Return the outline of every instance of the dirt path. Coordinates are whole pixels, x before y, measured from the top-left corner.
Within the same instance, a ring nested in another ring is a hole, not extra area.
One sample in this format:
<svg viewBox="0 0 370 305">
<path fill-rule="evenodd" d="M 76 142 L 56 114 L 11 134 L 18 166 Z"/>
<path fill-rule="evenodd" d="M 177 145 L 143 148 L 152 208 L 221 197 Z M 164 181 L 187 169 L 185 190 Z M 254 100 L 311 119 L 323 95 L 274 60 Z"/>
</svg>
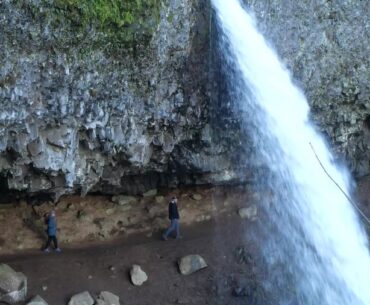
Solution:
<svg viewBox="0 0 370 305">
<path fill-rule="evenodd" d="M 124 239 L 93 244 L 82 244 L 68 248 L 64 248 L 61 254 L 55 253 L 45 254 L 36 250 L 8 256 L 0 256 L 0 261 L 9 264 L 16 270 L 25 273 L 28 278 L 29 298 L 39 293 L 51 305 L 65 305 L 73 294 L 88 290 L 92 295 L 96 295 L 101 291 L 107 290 L 118 295 L 123 305 L 161 305 L 178 304 L 201 305 L 205 304 L 220 305 L 243 305 L 247 304 L 258 305 L 269 305 L 260 294 L 256 302 L 249 297 L 235 297 L 232 292 L 236 287 L 251 286 L 256 288 L 266 275 L 259 267 L 260 261 L 244 261 L 239 254 L 250 256 L 258 260 L 258 256 L 253 244 L 246 240 L 253 222 L 242 220 L 235 211 L 216 215 L 209 221 L 182 228 L 183 239 L 179 241 L 171 240 L 165 242 L 160 240 L 159 232 L 150 237 L 145 233 L 128 236 Z M 187 254 L 201 254 L 205 259 L 210 267 L 189 276 L 182 276 L 178 271 L 177 260 Z M 129 270 L 132 264 L 139 264 L 148 273 L 149 279 L 142 287 L 132 286 L 129 277 Z M 369 202 L 370 178 L 359 182 L 357 198 L 364 211 L 369 215 Z M 226 201 L 222 198 L 216 205 L 220 205 Z"/>
<path fill-rule="evenodd" d="M 184 238 L 180 241 L 170 240 L 166 242 L 160 240 L 159 236 L 154 236 L 149 238 L 144 235 L 133 236 L 125 240 L 77 249 L 64 249 L 61 254 L 54 253 L 46 254 L 35 251 L 16 256 L 0 257 L 1 261 L 10 264 L 16 271 L 21 271 L 27 275 L 29 283 L 29 297 L 39 294 L 50 304 L 55 305 L 66 305 L 71 296 L 76 293 L 87 290 L 93 295 L 105 290 L 117 294 L 121 300 L 121 304 L 134 305 L 199 304 L 245 304 L 245 298 L 237 298 L 232 296 L 232 289 L 237 283 L 239 277 L 248 278 L 251 269 L 247 265 L 238 263 L 235 254 L 235 249 L 244 244 L 243 234 L 238 233 L 246 223 L 235 214 L 220 220 L 205 223 L 183 229 Z M 206 269 L 189 276 L 184 276 L 179 273 L 176 262 L 181 257 L 190 254 L 201 254 L 210 266 Z M 129 278 L 129 270 L 132 264 L 139 264 L 147 272 L 149 279 L 142 287 L 136 287 L 131 284 Z"/>
</svg>

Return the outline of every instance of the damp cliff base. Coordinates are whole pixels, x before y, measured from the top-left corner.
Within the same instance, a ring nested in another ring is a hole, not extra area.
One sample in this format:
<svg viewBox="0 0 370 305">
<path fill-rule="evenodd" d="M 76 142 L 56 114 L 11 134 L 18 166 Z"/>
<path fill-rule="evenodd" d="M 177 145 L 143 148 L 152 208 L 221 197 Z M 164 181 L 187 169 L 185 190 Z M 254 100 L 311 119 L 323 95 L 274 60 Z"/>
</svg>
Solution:
<svg viewBox="0 0 370 305">
<path fill-rule="evenodd" d="M 65 196 L 60 199 L 57 205 L 50 202 L 46 202 L 37 206 L 32 206 L 23 200 L 0 205 L 0 255 L 19 254 L 26 251 L 36 253 L 44 246 L 47 239 L 44 215 L 54 209 L 56 212 L 58 229 L 57 233 L 59 245 L 64 249 L 70 249 L 82 247 L 89 247 L 95 244 L 105 244 L 110 241 L 121 240 L 125 243 L 127 238 L 140 234 L 146 242 L 160 240 L 162 234 L 168 226 L 170 222 L 168 218 L 168 204 L 173 196 L 177 196 L 180 216 L 181 229 L 195 227 L 199 224 L 213 222 L 217 219 L 233 217 L 238 220 L 243 221 L 238 212 L 240 208 L 249 208 L 250 217 L 254 219 L 258 213 L 256 205 L 261 194 L 247 190 L 244 186 L 219 186 L 217 187 L 203 187 L 175 189 L 170 191 L 166 190 L 151 190 L 143 196 L 128 196 L 124 195 L 106 196 Z"/>
</svg>

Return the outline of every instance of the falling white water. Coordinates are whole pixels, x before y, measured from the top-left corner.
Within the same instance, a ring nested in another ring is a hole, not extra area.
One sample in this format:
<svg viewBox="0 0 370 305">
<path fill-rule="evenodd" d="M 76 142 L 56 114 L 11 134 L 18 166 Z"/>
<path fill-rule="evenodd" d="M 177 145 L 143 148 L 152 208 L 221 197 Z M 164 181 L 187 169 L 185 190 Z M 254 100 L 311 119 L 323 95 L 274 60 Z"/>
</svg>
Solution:
<svg viewBox="0 0 370 305">
<path fill-rule="evenodd" d="M 295 281 L 296 301 L 290 303 L 286 300 L 279 299 L 279 304 L 352 305 L 370 305 L 370 260 L 366 235 L 352 206 L 338 188 L 324 172 L 310 147 L 311 142 L 325 168 L 347 194 L 351 193 L 347 171 L 337 168 L 329 151 L 324 142 L 309 121 L 309 106 L 302 92 L 293 85 L 288 72 L 279 61 L 276 55 L 256 29 L 253 18 L 245 11 L 238 0 L 212 0 L 217 16 L 222 35 L 220 39 L 223 44 L 224 58 L 234 69 L 239 82 L 232 88 L 237 94 L 238 99 L 233 102 L 241 109 L 246 121 L 253 120 L 260 125 L 256 133 L 262 139 L 254 139 L 264 163 L 268 165 L 277 182 L 271 184 L 280 199 L 276 202 L 270 212 L 271 221 L 278 227 L 277 233 L 283 236 L 280 243 L 266 245 L 272 257 L 269 263 L 274 264 L 276 256 L 285 263 L 292 274 L 297 273 Z M 284 258 L 288 253 L 290 258 Z"/>
</svg>

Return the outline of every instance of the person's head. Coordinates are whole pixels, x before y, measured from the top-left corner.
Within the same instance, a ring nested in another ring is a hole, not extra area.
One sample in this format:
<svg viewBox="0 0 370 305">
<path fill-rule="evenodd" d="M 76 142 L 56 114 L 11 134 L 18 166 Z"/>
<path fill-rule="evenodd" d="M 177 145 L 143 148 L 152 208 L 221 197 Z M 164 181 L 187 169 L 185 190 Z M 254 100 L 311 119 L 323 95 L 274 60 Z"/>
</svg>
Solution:
<svg viewBox="0 0 370 305">
<path fill-rule="evenodd" d="M 177 198 L 178 197 L 174 196 L 173 195 L 172 200 L 174 203 L 177 203 Z"/>
<path fill-rule="evenodd" d="M 50 213 L 51 218 L 52 217 L 56 217 L 55 209 L 54 211 L 53 209 Z"/>
</svg>

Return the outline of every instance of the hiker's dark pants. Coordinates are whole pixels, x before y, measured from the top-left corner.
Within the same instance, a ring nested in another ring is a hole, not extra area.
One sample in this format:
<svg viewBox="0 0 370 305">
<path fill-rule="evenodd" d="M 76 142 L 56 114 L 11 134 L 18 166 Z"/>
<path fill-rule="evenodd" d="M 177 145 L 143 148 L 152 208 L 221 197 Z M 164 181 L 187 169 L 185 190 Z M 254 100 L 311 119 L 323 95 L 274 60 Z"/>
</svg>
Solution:
<svg viewBox="0 0 370 305">
<path fill-rule="evenodd" d="M 49 247 L 51 244 L 52 241 L 56 250 L 58 247 L 57 239 L 56 236 L 48 236 L 48 239 L 46 244 L 45 249 L 49 248 Z"/>
</svg>

